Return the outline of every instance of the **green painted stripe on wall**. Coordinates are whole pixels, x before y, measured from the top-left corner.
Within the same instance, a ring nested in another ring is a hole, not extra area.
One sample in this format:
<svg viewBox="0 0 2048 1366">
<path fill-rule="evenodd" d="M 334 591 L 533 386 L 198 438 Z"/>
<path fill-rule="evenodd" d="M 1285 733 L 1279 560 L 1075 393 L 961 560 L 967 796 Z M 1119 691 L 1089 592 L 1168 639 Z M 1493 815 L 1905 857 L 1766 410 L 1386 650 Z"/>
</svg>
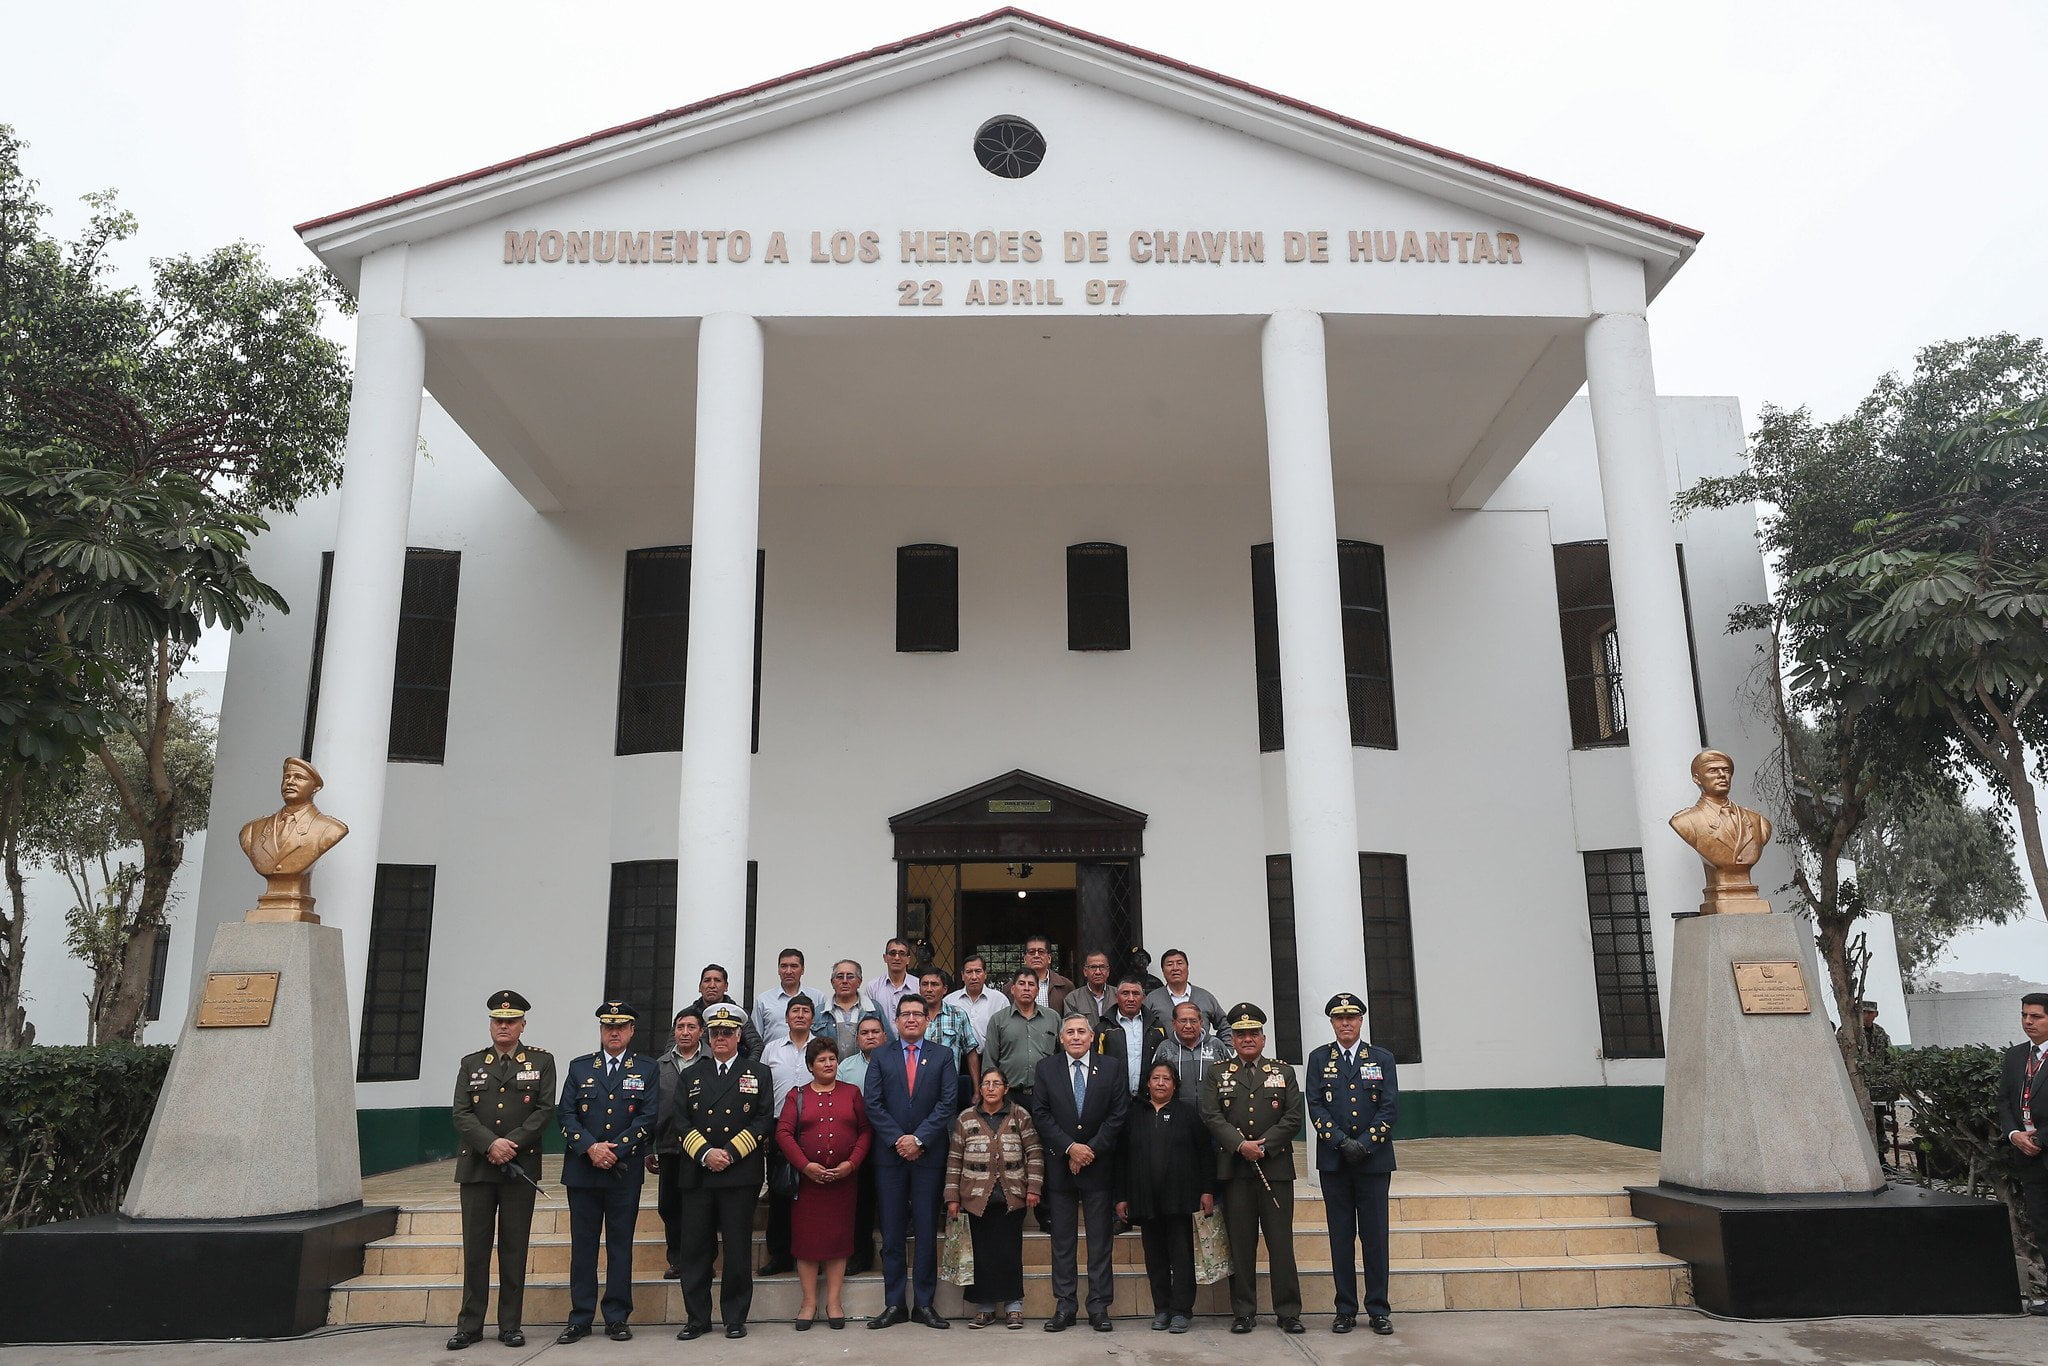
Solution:
<svg viewBox="0 0 2048 1366">
<path fill-rule="evenodd" d="M 1547 1135 L 1574 1134 L 1652 1150 L 1661 1148 L 1662 1087 L 1647 1086 L 1404 1091 L 1396 1133 L 1399 1138 Z M 442 1106 L 358 1111 L 357 1118 L 363 1174 L 367 1175 L 454 1156 L 458 1146 L 449 1109 Z M 561 1152 L 564 1142 L 558 1129 L 550 1127 L 542 1144 L 547 1152 Z"/>
</svg>

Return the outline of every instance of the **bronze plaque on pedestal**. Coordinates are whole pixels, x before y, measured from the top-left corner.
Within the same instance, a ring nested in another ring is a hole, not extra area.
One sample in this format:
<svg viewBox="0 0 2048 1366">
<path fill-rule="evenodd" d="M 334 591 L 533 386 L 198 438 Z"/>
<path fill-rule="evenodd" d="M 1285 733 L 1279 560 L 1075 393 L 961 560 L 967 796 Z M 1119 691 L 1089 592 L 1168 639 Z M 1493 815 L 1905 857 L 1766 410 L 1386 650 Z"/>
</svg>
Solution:
<svg viewBox="0 0 2048 1366">
<path fill-rule="evenodd" d="M 1809 1014 L 1811 1008 L 1800 964 L 1790 960 L 1737 962 L 1732 965 L 1742 1012 L 1746 1015 L 1767 1014 Z"/>
<path fill-rule="evenodd" d="M 247 973 L 207 973 L 196 1024 L 200 1027 L 267 1027 L 271 1024 L 280 973 L 272 971 Z"/>
</svg>

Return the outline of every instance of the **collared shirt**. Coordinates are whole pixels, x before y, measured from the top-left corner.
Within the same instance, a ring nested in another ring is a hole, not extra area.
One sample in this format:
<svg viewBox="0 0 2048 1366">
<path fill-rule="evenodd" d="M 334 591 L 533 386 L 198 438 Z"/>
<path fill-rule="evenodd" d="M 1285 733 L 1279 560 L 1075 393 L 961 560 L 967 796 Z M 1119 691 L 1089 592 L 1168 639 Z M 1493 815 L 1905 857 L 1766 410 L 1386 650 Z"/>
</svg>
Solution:
<svg viewBox="0 0 2048 1366">
<path fill-rule="evenodd" d="M 1128 1089 L 1134 1096 L 1138 1092 L 1141 1074 L 1147 1063 L 1143 1055 L 1143 1046 L 1146 1021 L 1142 1011 L 1135 1017 L 1126 1017 L 1119 1011 L 1107 1018 L 1121 1029 L 1124 1037 L 1128 1076 Z"/>
<path fill-rule="evenodd" d="M 1052 1012 L 1039 1008 L 1028 1020 L 1012 1007 L 998 1012 L 993 1018 L 983 1050 L 984 1074 L 989 1067 L 999 1068 L 1013 1090 L 1030 1090 L 1034 1070 L 1038 1061 L 1058 1051 L 1058 1022 Z"/>
<path fill-rule="evenodd" d="M 978 999 L 970 996 L 964 987 L 947 995 L 942 1002 L 960 1010 L 968 1016 L 977 1040 L 986 1040 L 990 1023 L 996 1013 L 1009 1007 L 1011 1002 L 995 991 L 984 988 Z"/>
<path fill-rule="evenodd" d="M 773 1086 L 773 1114 L 780 1117 L 786 1097 L 797 1087 L 810 1079 L 809 1067 L 805 1057 L 806 1045 L 798 1045 L 786 1035 L 782 1038 L 766 1045 L 761 1060 L 771 1071 Z"/>
<path fill-rule="evenodd" d="M 867 982 L 864 990 L 869 1002 L 881 1016 L 890 1038 L 895 1039 L 895 1008 L 903 997 L 918 995 L 918 978 L 907 971 L 902 985 L 892 984 L 886 972 Z"/>
<path fill-rule="evenodd" d="M 828 998 L 800 983 L 795 992 L 782 992 L 778 979 L 777 987 L 759 995 L 753 1008 L 751 1022 L 762 1043 L 764 1060 L 766 1045 L 788 1036 L 787 1011 L 788 1003 L 798 995 L 806 996 L 815 1006 Z"/>
<path fill-rule="evenodd" d="M 881 1019 L 862 994 L 854 1005 L 843 1007 L 829 997 L 819 1012 L 815 1025 L 814 1033 L 833 1037 L 839 1048 L 840 1060 L 837 1075 L 840 1080 L 857 1082 L 864 1073 L 864 1066 L 854 1066 L 861 1058 L 858 1041 L 858 1026 L 862 1019 L 871 1017 Z"/>
<path fill-rule="evenodd" d="M 856 1048 L 842 1055 L 836 1074 L 838 1080 L 849 1083 L 858 1089 L 863 1087 L 869 1059 Z"/>
<path fill-rule="evenodd" d="M 926 1042 L 947 1047 L 951 1050 L 960 1075 L 968 1075 L 966 1056 L 981 1046 L 980 1037 L 969 1018 L 964 1012 L 942 1000 L 938 1013 L 929 1019 L 924 1037 Z"/>
</svg>

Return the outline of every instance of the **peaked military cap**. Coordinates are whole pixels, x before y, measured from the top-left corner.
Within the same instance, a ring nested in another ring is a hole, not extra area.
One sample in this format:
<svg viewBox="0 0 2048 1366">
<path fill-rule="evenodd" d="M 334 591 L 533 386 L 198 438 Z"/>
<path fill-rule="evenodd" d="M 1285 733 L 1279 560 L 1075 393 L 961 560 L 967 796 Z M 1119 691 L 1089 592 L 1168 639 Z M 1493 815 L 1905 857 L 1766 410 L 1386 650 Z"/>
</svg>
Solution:
<svg viewBox="0 0 2048 1366">
<path fill-rule="evenodd" d="M 1228 1011 L 1229 1023 L 1228 1027 L 1234 1032 L 1241 1031 L 1264 1031 L 1269 1018 L 1264 1011 L 1254 1004 L 1246 1002 L 1232 1006 Z"/>
<path fill-rule="evenodd" d="M 1333 1017 L 1344 1015 L 1364 1015 L 1366 1011 L 1364 1004 L 1355 994 L 1348 992 L 1339 992 L 1331 997 L 1326 1004 L 1325 1011 L 1326 1016 Z"/>
<path fill-rule="evenodd" d="M 488 1010 L 491 1018 L 508 1020 L 523 1018 L 531 1007 L 527 999 L 515 991 L 507 989 L 494 993 L 488 1000 Z"/>
<path fill-rule="evenodd" d="M 637 1011 L 629 1004 L 616 1000 L 609 1000 L 602 1004 L 595 1013 L 597 1019 L 603 1024 L 612 1025 L 632 1023 L 637 1022 Z"/>
<path fill-rule="evenodd" d="M 738 1030 L 742 1028 L 746 1020 L 745 1014 L 738 1006 L 728 1002 L 718 1002 L 706 1007 L 704 1013 L 704 1025 L 707 1030 L 724 1028 Z"/>
</svg>

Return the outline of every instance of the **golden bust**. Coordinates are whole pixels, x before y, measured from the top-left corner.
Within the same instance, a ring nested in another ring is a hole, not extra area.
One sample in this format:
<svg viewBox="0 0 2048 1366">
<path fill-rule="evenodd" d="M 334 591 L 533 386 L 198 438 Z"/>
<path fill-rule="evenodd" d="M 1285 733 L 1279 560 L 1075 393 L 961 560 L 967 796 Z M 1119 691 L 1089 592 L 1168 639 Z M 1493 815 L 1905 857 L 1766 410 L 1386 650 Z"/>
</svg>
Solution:
<svg viewBox="0 0 2048 1366">
<path fill-rule="evenodd" d="M 240 831 L 240 844 L 255 870 L 266 877 L 266 890 L 245 917 L 246 921 L 319 921 L 310 892 L 310 870 L 316 861 L 348 834 L 348 826 L 315 808 L 312 797 L 324 784 L 318 772 L 304 760 L 294 757 L 285 759 L 279 791 L 285 804 L 277 813 L 247 822 Z"/>
<path fill-rule="evenodd" d="M 1708 749 L 1694 757 L 1690 772 L 1701 793 L 1699 801 L 1670 818 L 1671 828 L 1701 855 L 1707 874 L 1700 914 L 1733 913 L 1768 913 L 1771 908 L 1751 879 L 1751 871 L 1771 838 L 1772 824 L 1763 814 L 1737 805 L 1729 799 L 1734 761 L 1724 752 Z"/>
</svg>

